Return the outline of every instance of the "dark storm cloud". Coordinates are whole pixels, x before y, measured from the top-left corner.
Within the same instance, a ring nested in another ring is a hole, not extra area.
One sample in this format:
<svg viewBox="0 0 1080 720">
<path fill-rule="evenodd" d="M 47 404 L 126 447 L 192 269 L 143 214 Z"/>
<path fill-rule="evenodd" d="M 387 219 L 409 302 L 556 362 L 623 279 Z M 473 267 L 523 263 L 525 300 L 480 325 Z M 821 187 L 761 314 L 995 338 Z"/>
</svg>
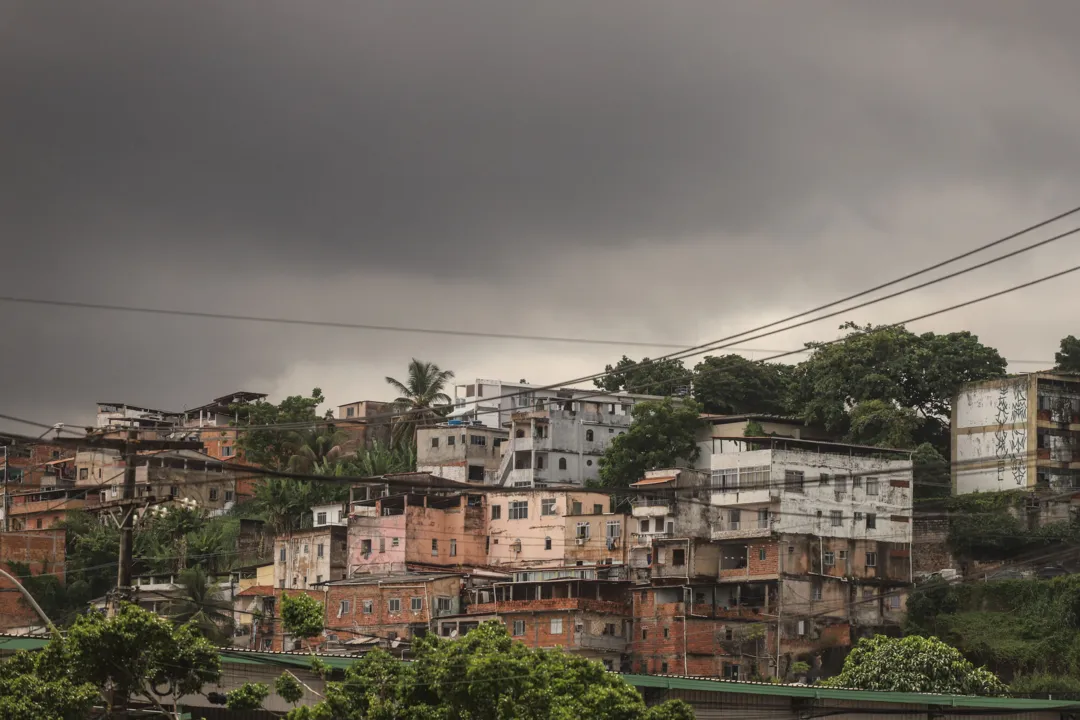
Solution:
<svg viewBox="0 0 1080 720">
<path fill-rule="evenodd" d="M 1075 2 L 719 2 L 440 2 L 40 2 L 0 6 L 0 222 L 8 293 L 261 313 L 460 327 L 508 323 L 507 292 L 521 305 L 515 317 L 539 332 L 685 338 L 777 303 L 794 311 L 894 273 L 887 263 L 914 269 L 923 260 L 976 244 L 1076 202 L 1080 51 L 1070 35 L 1080 16 Z M 177 407 L 252 381 L 269 383 L 303 363 L 351 352 L 376 366 L 391 355 L 442 353 L 441 343 L 384 346 L 371 337 L 327 344 L 325 335 L 284 335 L 264 327 L 174 322 L 4 307 L 0 330 L 19 341 L 1 389 L 9 401 L 31 413 L 47 392 L 83 409 L 98 396 Z M 481 312 L 435 313 L 448 296 L 469 299 Z M 709 289 L 691 300 L 649 280 Z M 528 349 L 507 351 L 504 368 L 526 361 Z M 951 234 L 944 243 L 933 224 L 947 224 Z"/>
</svg>

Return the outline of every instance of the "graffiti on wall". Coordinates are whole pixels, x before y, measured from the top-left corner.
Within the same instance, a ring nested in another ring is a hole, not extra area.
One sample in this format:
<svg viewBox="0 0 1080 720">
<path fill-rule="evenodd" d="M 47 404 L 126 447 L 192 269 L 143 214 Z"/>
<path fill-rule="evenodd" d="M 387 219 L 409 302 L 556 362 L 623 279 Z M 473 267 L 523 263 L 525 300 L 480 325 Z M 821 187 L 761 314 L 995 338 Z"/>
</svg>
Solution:
<svg viewBox="0 0 1080 720">
<path fill-rule="evenodd" d="M 994 434 L 995 455 L 997 463 L 997 479 L 1000 484 L 1010 477 L 1017 486 L 1025 486 L 1027 482 L 1027 433 L 1025 427 L 1028 409 L 1027 384 L 1023 377 L 1011 383 L 1003 384 L 999 391 L 996 416 L 997 428 Z"/>
</svg>

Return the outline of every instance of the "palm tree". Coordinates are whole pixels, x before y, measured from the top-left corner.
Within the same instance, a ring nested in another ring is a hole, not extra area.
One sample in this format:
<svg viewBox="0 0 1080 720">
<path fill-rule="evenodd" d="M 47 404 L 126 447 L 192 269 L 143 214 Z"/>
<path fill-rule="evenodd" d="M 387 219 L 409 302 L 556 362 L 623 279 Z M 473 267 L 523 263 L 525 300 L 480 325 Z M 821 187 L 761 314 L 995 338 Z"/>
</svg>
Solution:
<svg viewBox="0 0 1080 720">
<path fill-rule="evenodd" d="M 179 578 L 180 591 L 177 597 L 169 603 L 168 614 L 175 624 L 180 625 L 193 622 L 204 636 L 213 642 L 223 644 L 231 637 L 234 623 L 229 607 L 220 589 L 207 575 L 201 567 L 196 566 L 183 571 Z"/>
<path fill-rule="evenodd" d="M 341 445 L 348 440 L 348 435 L 339 430 L 332 430 L 328 432 L 321 432 L 317 430 L 290 433 L 287 445 L 291 454 L 288 463 L 289 470 L 300 473 L 311 473 L 315 467 L 326 461 L 332 464 L 336 461 L 344 458 L 346 454 Z"/>
<path fill-rule="evenodd" d="M 399 445 L 404 441 L 414 439 L 416 427 L 431 421 L 446 414 L 452 408 L 451 399 L 443 390 L 447 382 L 454 377 L 454 372 L 447 370 L 442 370 L 435 363 L 423 362 L 413 358 L 409 364 L 407 382 L 402 382 L 389 376 L 385 379 L 400 395 L 393 403 L 397 412 L 408 412 L 404 416 L 396 419 L 394 423 L 394 442 Z"/>
<path fill-rule="evenodd" d="M 389 446 L 375 441 L 371 448 L 362 451 L 357 454 L 356 468 L 360 475 L 367 477 L 374 477 L 392 473 L 416 471 L 416 443 L 406 442 L 393 446 Z"/>
</svg>

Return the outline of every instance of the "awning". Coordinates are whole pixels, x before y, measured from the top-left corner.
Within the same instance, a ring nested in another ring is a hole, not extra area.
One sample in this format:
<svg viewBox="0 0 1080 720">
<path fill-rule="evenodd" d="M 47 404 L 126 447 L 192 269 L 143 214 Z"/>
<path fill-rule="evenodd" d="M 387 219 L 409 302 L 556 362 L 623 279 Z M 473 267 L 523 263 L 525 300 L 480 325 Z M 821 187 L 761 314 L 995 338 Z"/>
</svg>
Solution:
<svg viewBox="0 0 1080 720">
<path fill-rule="evenodd" d="M 632 484 L 631 487 L 650 486 L 654 485 L 665 484 L 675 480 L 675 476 L 666 476 L 660 477 L 647 478 Z"/>
</svg>

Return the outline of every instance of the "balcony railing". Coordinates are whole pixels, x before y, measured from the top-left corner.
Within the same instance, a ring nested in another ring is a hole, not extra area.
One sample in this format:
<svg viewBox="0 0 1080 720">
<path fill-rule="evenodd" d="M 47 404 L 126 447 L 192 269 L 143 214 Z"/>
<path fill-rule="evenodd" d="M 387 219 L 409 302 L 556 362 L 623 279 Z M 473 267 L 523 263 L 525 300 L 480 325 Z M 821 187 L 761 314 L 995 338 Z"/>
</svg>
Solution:
<svg viewBox="0 0 1080 720">
<path fill-rule="evenodd" d="M 636 532 L 631 534 L 633 544 L 637 546 L 650 546 L 655 539 L 665 539 L 671 537 L 671 534 L 665 531 L 659 531 L 657 532 Z"/>
</svg>

